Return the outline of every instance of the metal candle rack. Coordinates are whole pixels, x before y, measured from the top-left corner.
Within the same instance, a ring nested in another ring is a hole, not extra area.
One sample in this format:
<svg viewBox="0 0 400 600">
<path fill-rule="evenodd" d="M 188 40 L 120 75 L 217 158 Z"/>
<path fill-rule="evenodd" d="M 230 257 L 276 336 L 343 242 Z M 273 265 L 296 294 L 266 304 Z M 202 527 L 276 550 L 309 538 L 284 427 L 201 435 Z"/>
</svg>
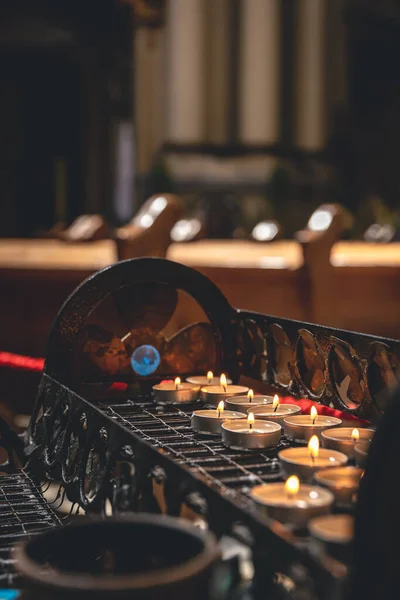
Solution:
<svg viewBox="0 0 400 600">
<path fill-rule="evenodd" d="M 279 448 L 263 452 L 240 452 L 226 449 L 219 438 L 199 436 L 190 429 L 191 407 L 160 407 L 153 404 L 149 391 L 153 383 L 172 375 L 204 374 L 204 355 L 209 361 L 207 367 L 215 372 L 225 371 L 236 383 L 242 375 L 256 382 L 272 384 L 284 393 L 308 397 L 376 422 L 384 408 L 385 392 L 397 379 L 400 362 L 400 342 L 322 327 L 233 309 L 213 283 L 199 273 L 181 265 L 160 259 L 139 259 L 119 263 L 95 275 L 82 284 L 63 306 L 50 335 L 45 368 L 26 440 L 26 471 L 0 482 L 0 492 L 12 481 L 25 477 L 35 489 L 44 478 L 61 482 L 69 500 L 88 512 L 102 513 L 107 502 L 114 513 L 142 511 L 180 515 L 185 506 L 200 516 L 217 535 L 233 535 L 252 548 L 255 568 L 253 597 L 263 596 L 276 579 L 276 573 L 290 572 L 295 564 L 319 598 L 326 598 L 341 587 L 346 569 L 324 554 L 315 555 L 304 541 L 299 541 L 288 531 L 260 515 L 248 494 L 253 485 L 280 479 L 281 474 L 276 452 L 289 442 L 283 437 Z M 153 373 L 139 374 L 129 365 L 132 346 L 119 344 L 119 337 L 93 328 L 93 319 L 98 307 L 111 299 L 117 305 L 125 323 L 130 319 L 133 339 L 153 342 L 161 361 Z M 182 290 L 194 298 L 203 309 L 208 323 L 187 327 L 171 341 L 161 340 L 159 332 L 177 308 L 173 290 Z M 187 373 L 173 363 L 183 354 L 190 357 Z M 96 339 L 81 336 L 89 322 Z M 158 308 L 164 316 L 161 320 L 156 316 Z"/>
</svg>

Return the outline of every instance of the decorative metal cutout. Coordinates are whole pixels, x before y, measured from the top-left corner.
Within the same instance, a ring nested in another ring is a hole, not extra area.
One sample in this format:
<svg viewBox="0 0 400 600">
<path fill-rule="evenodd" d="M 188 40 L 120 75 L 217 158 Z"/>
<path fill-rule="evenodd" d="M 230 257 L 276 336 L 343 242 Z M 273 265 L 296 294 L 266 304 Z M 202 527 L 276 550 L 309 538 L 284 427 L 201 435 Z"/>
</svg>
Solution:
<svg viewBox="0 0 400 600">
<path fill-rule="evenodd" d="M 400 373 L 398 366 L 399 364 L 397 356 L 392 352 L 387 344 L 380 342 L 373 342 L 371 345 L 371 351 L 367 371 L 368 384 L 373 399 L 380 412 L 384 412 L 386 408 L 388 399 L 388 391 L 392 390 L 398 386 Z"/>
<path fill-rule="evenodd" d="M 325 374 L 326 370 L 326 366 L 323 354 L 313 334 L 304 328 L 298 331 L 299 336 L 296 345 L 296 365 L 298 375 L 303 385 L 311 396 L 315 398 L 320 398 L 325 390 L 326 386 Z"/>
<path fill-rule="evenodd" d="M 354 349 L 347 343 L 339 339 L 332 336 L 332 346 L 329 352 L 328 360 L 331 379 L 341 400 L 348 409 L 352 410 L 357 408 L 362 404 L 365 392 L 365 384 L 362 365 Z"/>
<path fill-rule="evenodd" d="M 292 371 L 291 364 L 293 360 L 293 352 L 292 345 L 285 331 L 282 326 L 276 323 L 272 323 L 268 330 L 269 350 L 268 354 L 274 382 L 284 387 L 289 387 L 292 382 Z"/>
</svg>

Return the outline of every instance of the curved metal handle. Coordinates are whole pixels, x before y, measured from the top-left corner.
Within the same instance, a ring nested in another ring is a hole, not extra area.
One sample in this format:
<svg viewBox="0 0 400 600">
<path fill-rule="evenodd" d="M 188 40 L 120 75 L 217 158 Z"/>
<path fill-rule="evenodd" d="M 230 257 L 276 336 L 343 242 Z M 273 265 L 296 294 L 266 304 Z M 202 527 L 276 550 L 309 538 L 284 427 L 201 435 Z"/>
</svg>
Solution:
<svg viewBox="0 0 400 600">
<path fill-rule="evenodd" d="M 154 282 L 168 284 L 187 293 L 197 301 L 206 313 L 218 337 L 221 351 L 220 364 L 225 370 L 229 365 L 229 372 L 232 379 L 237 378 L 238 370 L 236 351 L 237 342 L 236 331 L 236 312 L 216 286 L 202 274 L 186 266 L 159 258 L 141 258 L 119 262 L 91 276 L 82 283 L 64 303 L 53 325 L 49 338 L 44 372 L 61 382 L 68 385 L 74 346 L 79 331 L 95 308 L 109 296 L 125 287 L 141 283 Z"/>
</svg>

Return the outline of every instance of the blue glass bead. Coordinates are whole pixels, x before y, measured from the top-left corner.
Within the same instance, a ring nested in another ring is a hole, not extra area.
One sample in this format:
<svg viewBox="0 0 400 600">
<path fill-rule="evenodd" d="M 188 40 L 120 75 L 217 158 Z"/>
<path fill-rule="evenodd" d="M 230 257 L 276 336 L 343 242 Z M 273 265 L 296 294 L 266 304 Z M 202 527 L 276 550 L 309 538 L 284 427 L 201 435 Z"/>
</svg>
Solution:
<svg viewBox="0 0 400 600">
<path fill-rule="evenodd" d="M 156 371 L 160 364 L 160 355 L 156 348 L 150 345 L 143 345 L 136 348 L 133 353 L 131 359 L 131 364 L 132 368 L 138 375 L 145 376 L 152 374 Z"/>
</svg>

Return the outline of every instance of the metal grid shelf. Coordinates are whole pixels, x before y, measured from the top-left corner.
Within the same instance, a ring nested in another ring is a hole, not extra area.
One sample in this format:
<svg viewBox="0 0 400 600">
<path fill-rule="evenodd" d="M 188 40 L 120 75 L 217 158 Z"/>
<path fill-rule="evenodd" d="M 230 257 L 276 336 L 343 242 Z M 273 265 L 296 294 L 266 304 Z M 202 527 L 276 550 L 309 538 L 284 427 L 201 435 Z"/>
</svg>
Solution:
<svg viewBox="0 0 400 600">
<path fill-rule="evenodd" d="M 35 535 L 62 524 L 60 519 L 43 497 L 42 490 L 33 481 L 25 470 L 11 475 L 0 476 L 0 587 L 8 587 L 14 584 L 17 577 L 13 565 L 12 548 L 17 542 Z"/>
<path fill-rule="evenodd" d="M 117 404 L 102 402 L 100 407 L 110 417 L 133 431 L 151 444 L 159 446 L 177 463 L 185 466 L 217 488 L 233 489 L 246 495 L 253 486 L 267 482 L 280 481 L 283 476 L 277 455 L 280 450 L 292 444 L 283 436 L 278 447 L 262 452 L 231 450 L 223 445 L 220 437 L 201 435 L 191 430 L 190 417 L 193 411 L 199 405 L 177 406 L 167 406 L 163 407 L 148 403 L 140 403 L 129 400 L 121 404 Z"/>
</svg>

